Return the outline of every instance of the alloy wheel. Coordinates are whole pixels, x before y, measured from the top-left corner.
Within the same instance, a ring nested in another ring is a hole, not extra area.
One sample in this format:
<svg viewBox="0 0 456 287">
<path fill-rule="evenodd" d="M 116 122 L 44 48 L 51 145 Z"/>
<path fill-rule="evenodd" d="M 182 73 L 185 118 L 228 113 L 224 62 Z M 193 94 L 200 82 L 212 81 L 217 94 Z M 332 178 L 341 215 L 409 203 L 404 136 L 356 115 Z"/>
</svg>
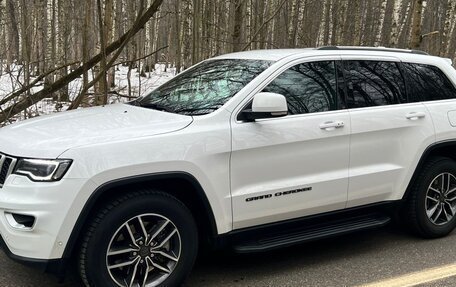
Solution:
<svg viewBox="0 0 456 287">
<path fill-rule="evenodd" d="M 171 274 L 179 261 L 181 253 L 181 238 L 178 230 L 172 221 L 162 215 L 154 214 L 143 214 L 132 218 L 123 224 L 115 233 L 112 238 L 108 247 L 106 258 L 106 264 L 109 274 L 116 284 L 123 287 L 130 287 L 134 286 L 149 287 L 157 286 L 168 278 Z"/>
<path fill-rule="evenodd" d="M 446 172 L 438 175 L 434 178 L 428 188 L 426 195 L 426 204 L 425 202 L 426 212 L 427 216 L 432 223 L 436 225 L 444 225 L 451 221 L 456 214 L 456 177 L 450 173 Z"/>
</svg>

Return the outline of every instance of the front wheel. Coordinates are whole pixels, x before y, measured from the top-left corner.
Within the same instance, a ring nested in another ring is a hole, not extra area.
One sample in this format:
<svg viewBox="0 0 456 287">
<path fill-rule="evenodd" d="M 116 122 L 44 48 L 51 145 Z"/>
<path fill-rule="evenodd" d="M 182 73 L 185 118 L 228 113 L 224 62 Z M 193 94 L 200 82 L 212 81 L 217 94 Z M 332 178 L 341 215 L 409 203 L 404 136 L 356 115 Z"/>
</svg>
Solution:
<svg viewBox="0 0 456 287">
<path fill-rule="evenodd" d="M 165 193 L 146 191 L 142 192 L 136 192 L 115 200 L 100 211 L 92 222 L 85 235 L 81 250 L 79 263 L 81 276 L 87 286 L 178 286 L 185 280 L 191 269 L 197 254 L 198 240 L 196 226 L 191 213 L 185 205 L 175 198 Z"/>
</svg>

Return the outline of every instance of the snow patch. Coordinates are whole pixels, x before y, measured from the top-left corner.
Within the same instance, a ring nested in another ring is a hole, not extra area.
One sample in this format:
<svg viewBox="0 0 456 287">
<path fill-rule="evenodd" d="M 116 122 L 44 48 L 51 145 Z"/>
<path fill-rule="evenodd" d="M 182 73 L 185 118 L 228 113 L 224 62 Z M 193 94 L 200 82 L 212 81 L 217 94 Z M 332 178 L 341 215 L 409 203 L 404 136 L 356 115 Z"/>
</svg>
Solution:
<svg viewBox="0 0 456 287">
<path fill-rule="evenodd" d="M 137 97 L 145 95 L 149 93 L 167 81 L 174 77 L 177 69 L 168 67 L 166 64 L 156 64 L 154 71 L 146 72 L 146 77 L 140 76 L 137 69 L 132 69 L 130 73 L 131 97 Z M 49 114 L 66 110 L 69 106 L 70 102 L 55 101 L 52 97 L 48 97 L 30 107 L 26 112 L 21 113 L 10 120 L 10 123 L 26 119 L 26 118 Z M 0 100 L 4 99 L 14 91 L 18 90 L 23 86 L 24 80 L 22 66 L 14 64 L 10 66 L 10 72 L 5 71 L 5 66 L 2 70 L 3 72 L 0 76 Z M 120 65 L 115 67 L 115 88 L 110 88 L 118 94 L 111 94 L 108 99 L 109 104 L 121 102 L 126 102 L 133 99 L 128 97 L 128 67 Z M 82 77 L 76 79 L 68 84 L 68 93 L 70 100 L 74 100 L 82 89 L 83 81 Z M 30 92 L 35 93 L 43 89 L 43 82 L 41 81 L 32 88 Z M 15 102 L 10 102 L 0 106 L 2 111 Z M 91 81 L 93 73 L 89 71 L 89 81 Z M 93 93 L 93 88 L 88 90 L 88 94 Z"/>
</svg>

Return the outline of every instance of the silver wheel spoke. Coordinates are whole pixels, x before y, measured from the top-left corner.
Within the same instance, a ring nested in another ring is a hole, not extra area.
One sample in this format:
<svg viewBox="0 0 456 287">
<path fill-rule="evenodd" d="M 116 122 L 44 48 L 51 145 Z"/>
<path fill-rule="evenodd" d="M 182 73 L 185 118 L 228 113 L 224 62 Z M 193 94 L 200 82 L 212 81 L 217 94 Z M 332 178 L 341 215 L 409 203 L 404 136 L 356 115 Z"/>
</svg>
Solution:
<svg viewBox="0 0 456 287">
<path fill-rule="evenodd" d="M 442 204 L 442 207 L 443 213 L 445 216 L 446 221 L 447 221 L 451 218 L 450 217 L 447 212 L 444 204 Z"/>
<path fill-rule="evenodd" d="M 138 220 L 141 227 L 142 233 L 143 231 L 144 241 L 147 242 L 148 238 L 148 234 L 145 227 L 144 223 L 141 217 L 142 216 L 138 216 Z"/>
<path fill-rule="evenodd" d="M 447 202 L 446 204 L 448 207 L 451 213 L 450 215 L 453 217 L 454 215 L 455 217 L 456 209 L 456 208 L 452 208 L 454 207 L 449 203 Z"/>
<path fill-rule="evenodd" d="M 167 258 L 173 261 L 178 262 L 178 258 L 175 257 L 171 255 L 166 253 L 163 251 L 154 251 L 151 253 L 158 254 Z"/>
<path fill-rule="evenodd" d="M 110 256 L 118 255 L 132 252 L 137 251 L 139 251 L 139 249 L 129 248 L 125 248 L 127 249 L 119 249 L 111 251 L 109 251 L 107 255 Z"/>
<path fill-rule="evenodd" d="M 152 265 L 158 269 L 168 274 L 171 272 L 168 268 L 162 266 L 157 263 L 152 261 Z"/>
<path fill-rule="evenodd" d="M 452 193 L 456 191 L 456 188 L 452 188 L 450 191 L 449 189 L 445 195 L 447 195 L 447 196 Z"/>
<path fill-rule="evenodd" d="M 450 206 L 452 205 L 446 202 L 445 204 L 444 204 L 446 208 L 447 206 L 450 211 L 450 214 L 448 215 L 454 216 L 454 212 L 452 207 Z"/>
<path fill-rule="evenodd" d="M 428 195 L 426 198 L 434 202 L 439 202 L 439 200 L 432 197 Z"/>
<path fill-rule="evenodd" d="M 145 261 L 146 261 L 146 270 L 144 276 L 143 281 L 141 286 L 144 287 L 146 286 L 149 273 L 152 269 L 151 268 L 151 263 L 150 265 L 151 260 L 148 256 Z"/>
<path fill-rule="evenodd" d="M 127 266 L 134 264 L 135 264 L 136 261 L 139 261 L 139 257 L 135 258 L 134 260 L 121 263 L 110 266 L 108 266 L 108 269 L 115 269 Z"/>
<path fill-rule="evenodd" d="M 432 187 L 429 187 L 429 190 L 431 190 L 439 194 L 442 193 L 440 191 Z"/>
<path fill-rule="evenodd" d="M 440 203 L 436 203 L 438 204 L 435 204 L 435 206 L 428 210 L 427 209 L 427 214 L 430 219 L 432 219 L 433 216 L 440 205 Z"/>
<path fill-rule="evenodd" d="M 447 198 L 447 201 L 454 202 L 452 201 L 456 200 L 456 195 L 450 198 Z"/>
<path fill-rule="evenodd" d="M 440 216 L 442 212 L 443 206 L 442 208 L 442 204 L 438 204 L 437 208 L 437 212 L 436 212 L 433 214 L 437 213 L 437 214 L 434 219 L 434 222 L 437 221 Z"/>
<path fill-rule="evenodd" d="M 125 225 L 126 228 L 131 240 L 132 244 L 136 246 L 137 247 L 139 247 L 136 242 L 135 238 L 132 232 L 131 227 L 130 228 L 128 221 Z"/>
<path fill-rule="evenodd" d="M 163 247 L 171 238 L 171 237 L 177 233 L 177 229 L 175 229 L 164 239 L 163 239 L 161 243 L 157 246 L 153 247 L 153 250 L 155 250 Z"/>
<path fill-rule="evenodd" d="M 164 228 L 168 225 L 169 221 L 170 220 L 166 220 L 158 230 L 153 234 L 149 240 L 148 245 L 150 245 L 153 240 L 161 231 L 163 231 Z"/>
<path fill-rule="evenodd" d="M 133 283 L 134 284 L 137 272 L 138 266 L 140 262 L 139 258 L 138 257 L 137 263 L 135 265 L 132 273 L 132 277 L 130 281 L 129 287 L 133 287 Z"/>
<path fill-rule="evenodd" d="M 444 193 L 445 189 L 444 187 L 445 185 L 445 174 L 442 174 L 442 183 L 441 183 L 442 185 L 441 189 L 441 193 Z"/>
</svg>

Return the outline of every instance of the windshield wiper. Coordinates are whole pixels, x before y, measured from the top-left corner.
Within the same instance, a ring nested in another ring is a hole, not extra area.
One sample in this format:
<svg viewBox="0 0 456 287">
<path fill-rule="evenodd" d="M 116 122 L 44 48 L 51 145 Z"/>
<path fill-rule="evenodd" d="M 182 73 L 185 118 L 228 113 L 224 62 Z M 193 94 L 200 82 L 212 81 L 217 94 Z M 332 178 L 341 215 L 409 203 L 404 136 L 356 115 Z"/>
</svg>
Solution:
<svg viewBox="0 0 456 287">
<path fill-rule="evenodd" d="M 137 104 L 137 105 L 141 107 L 148 108 L 161 111 L 170 112 L 174 112 L 172 111 L 171 111 L 162 105 L 158 104 L 150 103 L 142 103 L 138 101 Z"/>
<path fill-rule="evenodd" d="M 191 108 L 181 109 L 174 111 L 177 113 L 182 113 L 190 115 L 202 115 L 207 114 L 211 111 L 217 110 L 219 108 L 215 107 L 202 107 L 200 108 Z M 206 112 L 200 112 L 202 111 L 208 111 Z M 196 112 L 198 113 L 195 113 Z"/>
<path fill-rule="evenodd" d="M 135 106 L 141 106 L 140 103 L 139 99 L 135 99 L 135 100 L 128 102 L 128 104 Z"/>
</svg>

